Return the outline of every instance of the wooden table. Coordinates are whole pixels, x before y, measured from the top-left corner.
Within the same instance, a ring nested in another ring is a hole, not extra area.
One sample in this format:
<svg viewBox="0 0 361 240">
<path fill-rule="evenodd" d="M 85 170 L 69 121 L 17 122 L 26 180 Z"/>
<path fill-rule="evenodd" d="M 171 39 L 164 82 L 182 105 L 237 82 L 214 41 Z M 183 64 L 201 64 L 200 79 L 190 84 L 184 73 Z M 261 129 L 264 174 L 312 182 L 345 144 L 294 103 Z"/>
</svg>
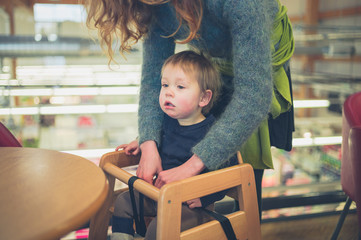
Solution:
<svg viewBox="0 0 361 240">
<path fill-rule="evenodd" d="M 83 226 L 100 207 L 104 201 L 108 190 L 108 184 L 102 170 L 89 160 L 71 154 L 50 150 L 32 148 L 0 147 L 0 239 L 8 240 L 25 239 L 35 239 L 39 240 L 52 239 L 58 239 L 77 228 Z"/>
</svg>

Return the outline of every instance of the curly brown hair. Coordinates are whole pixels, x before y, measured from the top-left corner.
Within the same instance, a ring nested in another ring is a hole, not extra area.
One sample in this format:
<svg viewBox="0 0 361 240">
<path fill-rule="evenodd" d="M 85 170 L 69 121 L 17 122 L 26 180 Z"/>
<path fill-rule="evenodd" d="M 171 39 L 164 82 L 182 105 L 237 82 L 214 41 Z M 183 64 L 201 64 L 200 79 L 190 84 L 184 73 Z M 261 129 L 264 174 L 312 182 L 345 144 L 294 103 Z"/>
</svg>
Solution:
<svg viewBox="0 0 361 240">
<path fill-rule="evenodd" d="M 198 37 L 197 33 L 200 27 L 203 11 L 202 0 L 86 0 L 85 4 L 88 13 L 86 23 L 89 28 L 94 27 L 98 29 L 100 39 L 100 43 L 103 49 L 107 54 L 110 60 L 113 60 L 114 52 L 112 45 L 114 40 L 118 40 L 120 43 L 119 50 L 122 55 L 130 50 L 132 45 L 136 44 L 148 31 L 148 26 L 152 18 L 152 10 L 151 5 L 159 5 L 170 1 L 176 9 L 179 25 L 176 31 L 168 37 L 174 36 L 181 26 L 184 20 L 189 28 L 189 34 L 187 38 L 176 42 L 182 44 L 190 42 L 193 39 Z"/>
</svg>

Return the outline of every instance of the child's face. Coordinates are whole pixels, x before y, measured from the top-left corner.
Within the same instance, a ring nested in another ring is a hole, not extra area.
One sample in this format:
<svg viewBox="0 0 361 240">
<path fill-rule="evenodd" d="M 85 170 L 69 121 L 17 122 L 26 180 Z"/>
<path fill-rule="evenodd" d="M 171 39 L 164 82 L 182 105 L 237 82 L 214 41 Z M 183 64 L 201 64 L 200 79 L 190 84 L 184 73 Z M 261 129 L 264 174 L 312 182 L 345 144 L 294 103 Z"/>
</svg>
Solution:
<svg viewBox="0 0 361 240">
<path fill-rule="evenodd" d="M 178 120 L 181 125 L 189 125 L 197 123 L 203 120 L 205 118 L 201 112 L 202 108 L 209 103 L 208 102 L 204 105 L 203 94 L 196 79 L 194 75 L 190 73 L 186 74 L 181 67 L 171 64 L 167 64 L 164 69 L 161 81 L 162 86 L 161 91 L 159 97 L 159 102 L 162 109 L 167 115 L 173 118 Z"/>
</svg>

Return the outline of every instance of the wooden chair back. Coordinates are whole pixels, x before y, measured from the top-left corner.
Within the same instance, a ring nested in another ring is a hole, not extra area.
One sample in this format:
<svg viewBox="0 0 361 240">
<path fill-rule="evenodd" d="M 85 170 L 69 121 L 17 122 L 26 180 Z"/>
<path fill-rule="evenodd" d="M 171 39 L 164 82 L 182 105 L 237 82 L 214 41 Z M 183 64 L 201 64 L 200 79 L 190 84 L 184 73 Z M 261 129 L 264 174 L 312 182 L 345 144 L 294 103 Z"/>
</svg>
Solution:
<svg viewBox="0 0 361 240">
<path fill-rule="evenodd" d="M 236 212 L 226 215 L 229 219 L 233 226 L 237 239 L 261 239 L 261 232 L 253 168 L 248 164 L 243 163 L 238 165 L 223 169 L 199 175 L 179 181 L 173 182 L 165 185 L 160 189 L 142 180 L 137 180 L 134 184 L 134 188 L 150 198 L 157 201 L 158 207 L 157 239 L 161 240 L 176 239 L 188 240 L 192 239 L 196 240 L 227 239 L 219 222 L 214 220 L 185 231 L 181 232 L 181 208 L 182 202 L 203 196 L 226 189 L 236 187 L 240 210 Z M 89 236 L 89 240 L 102 240 L 107 238 L 107 233 L 108 225 L 111 215 L 111 210 L 115 195 L 117 190 L 114 190 L 115 182 L 115 178 L 127 184 L 129 178 L 133 175 L 121 168 L 138 164 L 140 158 L 136 156 L 127 156 L 123 151 L 107 153 L 101 158 L 100 167 L 104 170 L 109 182 L 109 190 L 107 198 L 103 206 L 91 220 Z"/>
</svg>

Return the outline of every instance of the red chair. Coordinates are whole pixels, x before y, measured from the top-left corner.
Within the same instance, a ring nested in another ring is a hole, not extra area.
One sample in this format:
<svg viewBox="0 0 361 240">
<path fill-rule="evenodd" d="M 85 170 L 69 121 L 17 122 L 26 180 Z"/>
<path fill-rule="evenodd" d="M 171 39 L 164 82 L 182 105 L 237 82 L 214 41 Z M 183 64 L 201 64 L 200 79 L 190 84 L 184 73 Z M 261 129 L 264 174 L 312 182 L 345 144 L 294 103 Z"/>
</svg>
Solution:
<svg viewBox="0 0 361 240">
<path fill-rule="evenodd" d="M 359 231 L 361 230 L 361 91 L 348 97 L 345 102 L 343 108 L 342 143 L 341 177 L 341 182 L 342 188 L 348 197 L 344 208 L 342 212 L 338 223 L 331 239 L 336 240 L 340 231 L 352 201 L 356 202 L 356 206 L 357 210 Z M 360 231 L 359 233 L 359 239 L 360 237 Z"/>
<path fill-rule="evenodd" d="M 0 147 L 22 147 L 22 146 L 19 142 L 9 130 L 0 122 Z"/>
</svg>

